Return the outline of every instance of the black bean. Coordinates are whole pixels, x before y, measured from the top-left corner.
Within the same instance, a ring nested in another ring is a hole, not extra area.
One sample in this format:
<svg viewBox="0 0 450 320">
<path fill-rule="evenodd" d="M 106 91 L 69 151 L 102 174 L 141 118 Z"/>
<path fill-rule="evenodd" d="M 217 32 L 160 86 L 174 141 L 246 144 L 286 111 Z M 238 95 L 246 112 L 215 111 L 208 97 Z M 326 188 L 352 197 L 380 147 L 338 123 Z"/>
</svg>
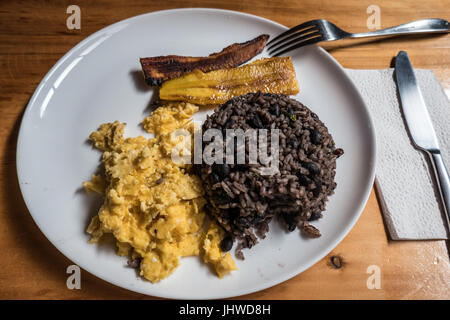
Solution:
<svg viewBox="0 0 450 320">
<path fill-rule="evenodd" d="M 344 153 L 343 149 L 339 148 L 338 148 L 334 150 L 333 153 L 333 154 L 338 156 L 338 157 L 342 155 L 343 153 L 344 155 Z"/>
<path fill-rule="evenodd" d="M 313 212 L 308 220 L 309 221 L 314 221 L 319 219 L 323 216 L 322 215 L 319 211 L 319 213 L 315 212 L 314 213 Z"/>
<path fill-rule="evenodd" d="M 221 242 L 220 246 L 222 251 L 225 252 L 226 252 L 230 251 L 233 245 L 233 241 L 231 237 L 232 236 L 226 236 Z"/>
<path fill-rule="evenodd" d="M 232 199 L 225 193 L 224 193 L 219 196 L 217 196 L 214 198 L 214 202 L 218 205 L 225 204 L 232 202 Z"/>
<path fill-rule="evenodd" d="M 288 141 L 288 145 L 290 145 L 293 149 L 297 149 L 300 143 L 301 142 L 297 139 L 289 139 Z"/>
<path fill-rule="evenodd" d="M 245 229 L 249 227 L 250 227 L 251 224 L 250 223 L 247 218 L 243 217 L 239 217 L 236 221 L 237 222 L 235 222 L 237 226 Z"/>
<path fill-rule="evenodd" d="M 288 231 L 291 232 L 295 230 L 297 226 L 296 216 L 295 218 L 294 214 L 297 212 L 294 212 L 290 214 L 286 212 L 285 212 L 283 216 L 284 220 L 286 223 Z"/>
<path fill-rule="evenodd" d="M 213 164 L 212 168 L 213 172 L 217 174 L 221 179 L 227 178 L 230 172 L 230 168 L 228 164 Z"/>
<path fill-rule="evenodd" d="M 279 117 L 280 113 L 280 109 L 278 104 L 275 104 L 271 106 L 270 111 L 273 114 L 278 117 Z"/>
<path fill-rule="evenodd" d="M 252 220 L 251 219 L 251 224 L 253 225 L 257 225 L 264 221 L 264 220 L 266 216 L 266 214 L 264 213 L 262 214 L 255 214 Z"/>
<path fill-rule="evenodd" d="M 320 179 L 314 179 L 314 183 L 316 186 L 316 187 L 313 191 L 313 195 L 317 197 L 321 192 L 322 182 L 323 181 L 319 178 Z"/>
<path fill-rule="evenodd" d="M 238 208 L 233 208 L 228 210 L 229 217 L 232 219 L 234 219 L 240 215 L 240 209 Z"/>
<path fill-rule="evenodd" d="M 133 268 L 137 269 L 140 265 L 141 263 L 141 259 L 139 258 L 135 258 L 137 259 L 130 259 L 127 261 L 127 265 L 131 268 Z"/>
<path fill-rule="evenodd" d="M 315 163 L 311 162 L 304 162 L 303 165 L 303 167 L 307 169 L 310 173 L 312 175 L 318 175 L 316 174 L 320 173 L 320 169 Z"/>
<path fill-rule="evenodd" d="M 264 125 L 263 125 L 262 121 L 257 113 L 255 113 L 252 120 L 253 124 L 256 128 L 263 128 Z"/>
<path fill-rule="evenodd" d="M 213 183 L 216 183 L 221 181 L 221 180 L 218 174 L 214 173 L 211 174 L 213 175 L 211 175 Z"/>
<path fill-rule="evenodd" d="M 292 223 L 288 224 L 288 231 L 291 232 L 292 232 L 296 229 L 297 225 L 295 223 Z"/>
<path fill-rule="evenodd" d="M 290 118 L 292 115 L 294 115 L 294 112 L 292 108 L 288 108 L 288 113 Z"/>
<path fill-rule="evenodd" d="M 226 134 L 226 129 L 232 129 L 232 127 L 235 122 L 232 120 L 228 121 L 225 125 L 225 126 L 222 130 L 222 134 Z"/>
<path fill-rule="evenodd" d="M 322 185 L 322 179 L 318 176 L 317 176 L 313 178 L 313 182 L 317 185 L 315 186 Z"/>
<path fill-rule="evenodd" d="M 311 183 L 311 179 L 304 175 L 300 174 L 298 177 L 299 181 L 300 184 L 304 186 L 306 186 L 310 184 Z"/>
<path fill-rule="evenodd" d="M 320 145 L 322 142 L 322 136 L 319 131 L 315 128 L 311 133 L 310 136 L 311 142 L 316 145 Z"/>
</svg>

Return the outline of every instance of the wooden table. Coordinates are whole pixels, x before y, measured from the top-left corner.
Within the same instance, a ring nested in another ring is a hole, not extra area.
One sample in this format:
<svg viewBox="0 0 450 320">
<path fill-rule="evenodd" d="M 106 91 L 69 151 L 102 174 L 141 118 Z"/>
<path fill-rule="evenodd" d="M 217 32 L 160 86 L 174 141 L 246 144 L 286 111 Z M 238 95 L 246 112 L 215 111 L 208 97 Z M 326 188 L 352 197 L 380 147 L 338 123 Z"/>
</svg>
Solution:
<svg viewBox="0 0 450 320">
<path fill-rule="evenodd" d="M 347 30 L 358 32 L 366 31 L 367 7 L 375 3 L 381 8 L 381 26 L 385 27 L 421 18 L 438 17 L 450 19 L 448 0 L 415 1 L 331 0 L 273 0 L 269 1 L 215 0 L 182 1 L 178 0 L 153 1 L 0 1 L 0 147 L 2 151 L 0 182 L 0 299 L 113 299 L 143 299 L 147 297 L 111 285 L 83 271 L 81 290 L 69 290 L 66 286 L 66 267 L 73 264 L 54 248 L 35 225 L 22 199 L 17 180 L 15 163 L 17 134 L 23 112 L 32 94 L 43 77 L 61 56 L 87 36 L 108 25 L 126 18 L 151 11 L 182 7 L 212 7 L 241 11 L 268 18 L 288 26 L 316 18 L 327 18 Z M 243 297 L 251 299 L 450 299 L 450 266 L 446 241 L 389 241 L 375 194 L 373 191 L 364 212 L 356 225 L 344 241 L 325 258 L 307 271 L 277 286 Z M 362 41 L 358 46 L 353 42 L 334 43 L 325 46 L 344 67 L 365 69 L 388 68 L 392 57 L 401 49 L 408 51 L 415 67 L 433 69 L 446 90 L 450 91 L 450 36 L 416 37 L 382 41 Z M 81 7 L 81 30 L 67 30 L 66 25 L 66 7 L 75 3 Z M 381 289 L 368 289 L 366 283 L 369 276 L 366 272 L 369 265 L 378 265 L 381 271 Z M 330 263 L 330 256 L 338 256 L 344 262 L 339 270 Z"/>
</svg>

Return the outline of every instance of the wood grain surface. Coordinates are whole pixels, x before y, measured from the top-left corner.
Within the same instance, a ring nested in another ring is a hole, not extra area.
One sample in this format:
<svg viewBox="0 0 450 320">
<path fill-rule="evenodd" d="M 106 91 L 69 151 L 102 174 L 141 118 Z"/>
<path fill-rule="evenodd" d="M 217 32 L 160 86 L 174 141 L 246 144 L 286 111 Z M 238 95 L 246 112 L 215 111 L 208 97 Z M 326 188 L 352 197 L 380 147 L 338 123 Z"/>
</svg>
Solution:
<svg viewBox="0 0 450 320">
<path fill-rule="evenodd" d="M 0 195 L 0 299 L 142 299 L 151 298 L 116 287 L 82 271 L 82 289 L 69 291 L 66 286 L 66 268 L 72 263 L 56 250 L 35 225 L 23 201 L 17 181 L 15 160 L 17 135 L 22 115 L 29 99 L 43 77 L 59 58 L 80 41 L 105 26 L 132 16 L 158 10 L 185 7 L 204 7 L 230 9 L 258 15 L 289 26 L 315 18 L 324 18 L 351 32 L 367 31 L 366 21 L 369 16 L 366 12 L 368 6 L 374 4 L 381 8 L 381 26 L 386 27 L 422 18 L 438 17 L 450 19 L 450 8 L 448 0 L 418 1 L 414 0 L 396 1 L 354 0 L 273 0 L 269 1 L 215 0 L 189 1 L 174 0 L 156 1 L 89 1 L 4 1 L 0 1 L 0 148 L 1 152 Z M 376 197 L 373 191 L 362 216 L 344 241 L 325 258 L 307 271 L 277 286 L 242 297 L 250 299 L 450 299 L 450 268 L 447 244 L 443 241 L 389 241 Z M 450 92 L 450 35 L 425 36 L 376 40 L 346 41 L 323 45 L 344 67 L 363 69 L 388 68 L 392 58 L 400 50 L 407 50 L 415 67 L 433 69 L 446 90 Z M 81 9 L 81 30 L 67 30 L 66 25 L 66 7 L 76 3 Z M 372 265 L 379 266 L 381 273 L 381 289 L 367 289 L 367 268 Z M 332 255 L 339 257 L 343 265 L 337 269 L 331 262 Z"/>
</svg>

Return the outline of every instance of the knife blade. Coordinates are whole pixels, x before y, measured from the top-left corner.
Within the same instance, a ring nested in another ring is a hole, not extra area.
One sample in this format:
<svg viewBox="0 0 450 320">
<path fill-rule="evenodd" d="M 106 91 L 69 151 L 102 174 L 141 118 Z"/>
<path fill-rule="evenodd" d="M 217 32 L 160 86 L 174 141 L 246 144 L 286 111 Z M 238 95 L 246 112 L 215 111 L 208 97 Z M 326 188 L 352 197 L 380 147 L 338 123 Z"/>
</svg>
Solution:
<svg viewBox="0 0 450 320">
<path fill-rule="evenodd" d="M 417 84 L 417 81 L 408 54 L 404 51 L 400 51 L 395 60 L 395 74 L 402 105 L 403 113 L 407 123 L 409 131 L 416 145 L 420 148 L 427 150 L 440 150 L 435 132 L 421 92 Z"/>
<path fill-rule="evenodd" d="M 395 60 L 395 76 L 400 97 L 403 114 L 409 131 L 415 145 L 419 149 L 425 152 L 430 157 L 442 201 L 448 228 L 450 235 L 450 181 L 448 172 L 443 162 L 436 134 L 424 100 L 416 79 L 410 59 L 405 51 L 400 51 Z"/>
</svg>

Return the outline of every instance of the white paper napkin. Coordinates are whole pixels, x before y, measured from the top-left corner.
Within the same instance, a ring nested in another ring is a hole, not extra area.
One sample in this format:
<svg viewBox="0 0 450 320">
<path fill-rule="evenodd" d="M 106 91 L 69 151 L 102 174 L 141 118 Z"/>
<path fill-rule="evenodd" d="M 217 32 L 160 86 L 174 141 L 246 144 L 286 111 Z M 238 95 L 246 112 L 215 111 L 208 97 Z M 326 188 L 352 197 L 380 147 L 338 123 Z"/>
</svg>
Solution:
<svg viewBox="0 0 450 320">
<path fill-rule="evenodd" d="M 358 88 L 370 110 L 376 130 L 377 148 L 376 189 L 391 239 L 398 240 L 448 239 L 447 228 L 438 192 L 427 156 L 413 147 L 412 143 L 408 135 L 400 108 L 396 85 L 393 75 L 393 69 L 377 70 L 354 70 L 346 69 L 347 73 L 351 77 Z M 415 69 L 415 73 L 431 117 L 439 142 L 445 165 L 450 170 L 450 104 L 442 87 L 432 71 Z"/>
</svg>

